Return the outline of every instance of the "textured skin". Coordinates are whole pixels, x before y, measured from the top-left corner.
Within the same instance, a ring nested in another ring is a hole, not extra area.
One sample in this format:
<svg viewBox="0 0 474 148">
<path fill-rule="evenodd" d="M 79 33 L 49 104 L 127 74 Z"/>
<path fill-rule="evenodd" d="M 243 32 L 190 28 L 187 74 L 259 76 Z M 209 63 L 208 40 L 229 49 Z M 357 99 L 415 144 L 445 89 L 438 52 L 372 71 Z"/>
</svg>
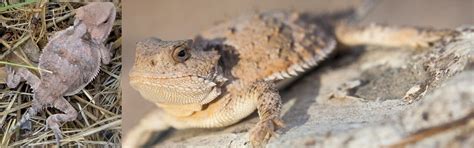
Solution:
<svg viewBox="0 0 474 148">
<path fill-rule="evenodd" d="M 297 13 L 272 12 L 255 15 L 243 16 L 233 21 L 221 24 L 210 30 L 202 34 L 202 39 L 210 41 L 217 46 L 222 45 L 226 45 L 224 51 L 235 50 L 240 59 L 234 62 L 237 64 L 228 68 L 237 79 L 241 79 L 247 83 L 262 79 L 269 80 L 282 79 L 297 75 L 297 73 L 316 65 L 316 63 L 324 58 L 334 49 L 336 42 L 329 32 L 326 31 L 321 27 L 313 23 L 303 22 Z"/>
<path fill-rule="evenodd" d="M 64 114 L 55 114 L 47 118 L 46 125 L 54 132 L 57 145 L 62 137 L 59 127 L 61 122 L 73 121 L 77 116 L 77 112 L 63 96 L 68 96 L 76 94 L 95 78 L 99 71 L 101 62 L 107 64 L 110 60 L 110 53 L 109 49 L 105 47 L 103 43 L 109 34 L 115 19 L 115 8 L 113 3 L 91 3 L 76 10 L 76 14 L 74 25 L 64 30 L 56 32 L 44 48 L 42 54 L 40 55 L 38 67 L 52 72 L 52 73 L 40 71 L 40 77 L 38 77 L 26 69 L 19 68 L 15 70 L 11 67 L 7 68 L 9 74 L 7 80 L 8 87 L 16 87 L 21 79 L 25 79 L 34 91 L 34 97 L 32 105 L 22 117 L 17 127 L 26 122 L 44 108 L 51 106 L 60 110 Z"/>
<path fill-rule="evenodd" d="M 348 25 L 347 23 L 338 23 L 333 27 L 328 27 L 327 23 L 313 22 L 303 14 L 279 12 L 264 13 L 240 17 L 232 21 L 220 24 L 196 37 L 193 41 L 165 41 L 155 38 L 150 38 L 137 44 L 135 65 L 130 73 L 130 84 L 146 99 L 157 104 L 160 108 L 144 118 L 140 124 L 128 134 L 124 144 L 125 147 L 136 147 L 144 144 L 153 131 L 163 131 L 171 127 L 179 129 L 190 128 L 211 128 L 228 126 L 241 120 L 257 109 L 260 120 L 255 127 L 249 131 L 250 141 L 254 147 L 262 147 L 276 130 L 284 125 L 280 117 L 281 100 L 275 85 L 280 80 L 296 76 L 312 68 L 334 50 L 337 40 L 347 45 L 369 44 L 391 46 L 425 47 L 445 36 L 453 34 L 453 31 L 436 30 L 376 25 L 360 27 Z M 181 58 L 177 55 L 182 49 L 184 53 Z M 396 40 L 407 38 L 411 40 Z"/>
</svg>

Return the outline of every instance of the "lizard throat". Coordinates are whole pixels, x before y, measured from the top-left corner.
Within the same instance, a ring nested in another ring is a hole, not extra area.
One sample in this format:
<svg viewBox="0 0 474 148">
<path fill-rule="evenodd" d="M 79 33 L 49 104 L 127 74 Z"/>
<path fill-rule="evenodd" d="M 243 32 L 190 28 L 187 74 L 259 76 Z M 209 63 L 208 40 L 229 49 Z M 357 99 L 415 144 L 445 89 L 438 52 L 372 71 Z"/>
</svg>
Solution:
<svg viewBox="0 0 474 148">
<path fill-rule="evenodd" d="M 206 104 L 210 102 L 219 96 L 221 92 L 214 82 L 201 78 L 190 76 L 187 77 L 171 78 L 166 79 L 162 78 L 140 77 L 131 75 L 130 79 L 130 83 L 133 88 L 139 91 L 142 96 L 146 99 L 155 103 L 168 104 Z"/>
</svg>

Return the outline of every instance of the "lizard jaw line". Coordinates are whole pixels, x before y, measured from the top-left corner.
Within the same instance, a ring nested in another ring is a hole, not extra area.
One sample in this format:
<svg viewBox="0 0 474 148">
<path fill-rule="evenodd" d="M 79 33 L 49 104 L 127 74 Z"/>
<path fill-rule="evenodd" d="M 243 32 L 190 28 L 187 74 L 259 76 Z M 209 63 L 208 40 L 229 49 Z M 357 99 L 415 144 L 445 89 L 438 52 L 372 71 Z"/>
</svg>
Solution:
<svg viewBox="0 0 474 148">
<path fill-rule="evenodd" d="M 215 87 L 217 84 L 210 79 L 208 79 L 205 77 L 200 76 L 196 75 L 190 75 L 171 77 L 159 77 L 151 75 L 136 74 L 134 75 L 130 75 L 130 83 L 133 84 L 142 85 L 146 85 L 150 86 L 150 85 L 163 87 L 177 89 L 189 91 L 194 91 L 198 90 L 200 91 L 203 89 L 211 87 Z M 203 86 L 205 86 L 199 89 L 198 89 L 187 87 L 172 86 L 172 85 L 161 84 L 159 81 L 170 79 L 179 79 L 181 78 L 189 78 L 194 81 L 197 82 L 202 82 Z"/>
<path fill-rule="evenodd" d="M 192 74 L 188 75 L 181 75 L 177 74 L 173 75 L 158 75 L 154 73 L 150 73 L 136 72 L 132 72 L 129 76 L 132 80 L 132 78 L 137 79 L 137 78 L 142 79 L 172 79 L 185 78 L 189 78 L 196 79 L 194 78 L 208 80 L 212 80 L 207 78 L 212 76 L 212 74 L 207 75 L 209 76 L 204 76 Z"/>
</svg>

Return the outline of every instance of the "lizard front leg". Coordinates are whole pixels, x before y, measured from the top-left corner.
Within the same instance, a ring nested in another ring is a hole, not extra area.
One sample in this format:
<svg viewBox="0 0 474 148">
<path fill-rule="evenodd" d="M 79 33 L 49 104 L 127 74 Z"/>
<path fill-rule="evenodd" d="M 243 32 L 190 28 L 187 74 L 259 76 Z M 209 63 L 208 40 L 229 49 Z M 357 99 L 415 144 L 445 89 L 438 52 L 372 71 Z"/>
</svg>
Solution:
<svg viewBox="0 0 474 148">
<path fill-rule="evenodd" d="M 34 91 L 38 86 L 40 83 L 40 78 L 35 75 L 28 70 L 24 68 L 19 68 L 16 70 L 12 69 L 14 68 L 10 66 L 6 66 L 7 77 L 6 82 L 7 80 L 7 86 L 11 88 L 15 88 L 20 82 L 23 79 L 25 79 L 27 84 L 29 84 Z"/>
<path fill-rule="evenodd" d="M 140 121 L 139 125 L 130 130 L 130 131 L 127 135 L 123 144 L 124 148 L 131 148 L 143 146 L 148 142 L 154 133 L 164 131 L 172 127 L 164 120 L 164 113 L 161 109 L 157 109 L 149 113 L 143 118 Z"/>
<path fill-rule="evenodd" d="M 99 49 L 98 47 L 101 56 L 101 60 L 103 64 L 109 64 L 111 60 L 112 54 L 111 56 L 112 52 L 111 54 L 111 48 L 112 48 L 110 44 L 108 47 L 106 47 L 102 44 L 101 44 L 97 46 L 99 46 Z"/>
<path fill-rule="evenodd" d="M 53 101 L 53 107 L 58 109 L 64 113 L 62 114 L 55 114 L 47 118 L 46 122 L 46 126 L 48 126 L 53 132 L 55 136 L 57 145 L 60 145 L 60 140 L 63 138 L 61 134 L 60 126 L 60 122 L 63 122 L 72 121 L 76 118 L 78 113 L 77 112 L 72 106 L 65 98 L 61 96 Z"/>
<path fill-rule="evenodd" d="M 281 102 L 281 98 L 273 82 L 260 81 L 253 84 L 248 90 L 249 99 L 256 100 L 258 113 L 260 120 L 253 129 L 251 129 L 249 133 L 250 135 L 250 141 L 253 147 L 263 147 L 271 137 L 275 135 L 275 131 L 279 128 L 284 127 L 284 121 L 280 118 Z"/>
</svg>

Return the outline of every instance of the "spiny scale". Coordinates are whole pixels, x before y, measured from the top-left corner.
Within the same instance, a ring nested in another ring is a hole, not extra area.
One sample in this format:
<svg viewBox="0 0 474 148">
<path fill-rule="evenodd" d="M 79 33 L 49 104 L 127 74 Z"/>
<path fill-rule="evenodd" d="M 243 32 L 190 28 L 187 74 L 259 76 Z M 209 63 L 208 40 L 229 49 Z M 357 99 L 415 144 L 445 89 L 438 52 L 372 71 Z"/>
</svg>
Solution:
<svg viewBox="0 0 474 148">
<path fill-rule="evenodd" d="M 334 40 L 330 40 L 330 42 L 328 42 L 328 46 L 324 49 L 318 50 L 317 54 L 311 59 L 304 61 L 306 62 L 301 63 L 297 63 L 290 66 L 289 67 L 286 71 L 277 72 L 272 74 L 264 79 L 264 80 L 268 81 L 275 80 L 282 80 L 286 78 L 290 78 L 293 76 L 298 76 L 299 73 L 303 73 L 307 70 L 312 68 L 313 67 L 317 66 L 318 62 L 324 60 L 331 51 L 335 49 L 336 45 L 336 43 Z"/>
</svg>

